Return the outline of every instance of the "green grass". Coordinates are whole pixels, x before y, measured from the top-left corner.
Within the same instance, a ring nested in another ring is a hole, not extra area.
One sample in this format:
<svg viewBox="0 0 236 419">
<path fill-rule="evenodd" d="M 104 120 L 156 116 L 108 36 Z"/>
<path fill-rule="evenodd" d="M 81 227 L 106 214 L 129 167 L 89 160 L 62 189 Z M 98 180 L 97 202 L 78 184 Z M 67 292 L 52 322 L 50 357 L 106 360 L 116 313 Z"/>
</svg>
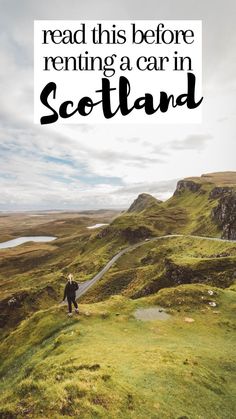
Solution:
<svg viewBox="0 0 236 419">
<path fill-rule="evenodd" d="M 122 256 L 116 263 L 104 276 L 83 298 L 83 302 L 90 302 L 103 300 L 115 294 L 121 294 L 125 296 L 134 298 L 153 293 L 160 288 L 175 286 L 178 279 L 183 283 L 188 283 L 195 282 L 209 284 L 224 288 L 232 284 L 235 278 L 236 250 L 236 243 L 211 241 L 206 239 L 173 237 L 152 242 L 148 242 L 134 250 Z"/>
<path fill-rule="evenodd" d="M 165 202 L 149 205 L 141 211 L 122 214 L 113 221 L 106 235 L 107 240 L 115 240 L 124 238 L 129 241 L 134 241 L 134 235 L 139 236 L 138 230 L 141 226 L 149 232 L 149 237 L 153 236 L 176 233 L 185 234 L 191 234 L 215 237 L 220 237 L 222 233 L 219 227 L 214 221 L 211 214 L 213 209 L 218 203 L 218 199 L 210 199 L 210 193 L 217 184 L 212 182 L 213 177 L 207 180 L 199 178 L 193 181 L 202 185 L 197 192 L 192 192 L 187 188 L 180 193 L 175 195 Z M 223 175 L 216 177 L 216 180 L 223 182 Z M 134 234 L 130 234 L 130 229 Z"/>
<path fill-rule="evenodd" d="M 175 418 L 186 416 L 190 418 L 219 419 L 235 417 L 234 381 L 235 367 L 235 353 L 234 349 L 235 337 L 235 296 L 234 291 L 214 289 L 214 298 L 218 304 L 216 309 L 209 307 L 209 286 L 186 285 L 169 290 L 164 290 L 156 295 L 135 301 L 131 301 L 119 296 L 98 304 L 81 305 L 81 316 L 67 319 L 65 309 L 54 308 L 39 312 L 23 322 L 0 346 L 2 356 L 1 369 L 4 376 L 1 386 L 1 417 L 16 417 L 24 417 L 25 411 L 29 417 L 62 417 L 139 418 Z M 133 315 L 135 308 L 153 306 L 160 303 L 167 306 L 172 315 L 169 320 L 144 322 L 136 320 Z M 192 317 L 195 321 L 189 324 L 184 321 L 185 316 Z"/>
<path fill-rule="evenodd" d="M 48 214 L 41 217 L 35 217 L 19 214 L 1 218 L 3 226 L 2 237 L 13 237 L 17 235 L 44 234 L 56 235 L 60 239 L 49 244 L 30 244 L 1 252 L 0 273 L 0 289 L 2 298 L 0 320 L 1 325 L 7 323 L 7 328 L 23 318 L 32 311 L 48 306 L 62 295 L 66 275 L 71 271 L 75 273 L 78 280 L 82 282 L 92 278 L 120 249 L 149 237 L 175 233 L 187 234 L 191 233 L 218 237 L 222 234 L 212 220 L 211 215 L 212 208 L 217 204 L 217 200 L 209 200 L 209 193 L 216 184 L 208 182 L 213 181 L 216 175 L 212 175 L 206 179 L 198 178 L 198 182 L 202 183 L 201 189 L 195 193 L 187 190 L 163 203 L 155 202 L 140 212 L 124 213 L 114 219 L 114 214 L 103 214 L 82 216 L 78 214 Z M 179 239 L 180 246 L 175 245 L 174 252 L 170 252 L 172 248 L 161 244 L 162 254 L 155 249 L 146 254 L 147 247 L 143 247 L 143 256 L 138 259 L 136 265 L 132 266 L 133 254 L 123 258 L 121 262 L 105 276 L 103 281 L 91 293 L 91 298 L 100 299 L 121 292 L 125 295 L 134 297 L 156 291 L 158 286 L 162 287 L 169 284 L 162 278 L 165 270 L 165 260 L 170 256 L 177 265 L 186 266 L 187 258 L 191 258 L 190 264 L 194 265 L 194 255 L 189 254 L 188 244 Z M 9 321 L 9 312 L 8 301 L 13 295 L 20 298 L 25 295 L 19 316 L 13 316 L 13 322 Z M 206 259 L 211 247 L 215 253 L 217 247 L 209 242 L 205 245 L 197 241 L 198 256 Z M 101 221 L 111 221 L 110 226 L 102 230 L 88 231 L 85 226 Z M 230 284 L 229 270 L 230 261 L 226 259 L 221 269 L 226 270 L 227 278 L 222 277 L 217 285 L 221 286 Z M 216 180 L 224 183 L 224 174 L 219 174 Z M 230 174 L 226 173 L 225 181 L 229 182 Z M 193 249 L 194 245 L 189 239 L 189 248 Z M 221 242 L 219 246 L 219 253 L 224 246 Z M 35 303 L 34 295 L 38 294 L 39 298 Z M 184 261 L 183 255 L 187 249 L 187 254 Z M 207 268 L 208 259 L 203 262 Z M 161 276 L 163 282 L 158 283 Z M 230 263 L 234 265 L 234 258 Z M 215 264 L 211 270 L 215 271 Z M 202 254 L 198 251 L 202 248 Z"/>
<path fill-rule="evenodd" d="M 59 214 L 53 217 L 57 218 L 51 222 L 50 230 L 48 223 L 44 225 L 42 221 L 37 221 L 34 234 L 43 234 L 43 230 L 49 234 L 55 233 L 58 224 L 60 238 L 54 242 L 45 244 L 31 243 L 14 248 L 1 251 L 0 272 L 0 291 L 1 295 L 0 308 L 0 325 L 3 330 L 4 336 L 13 327 L 32 312 L 49 307 L 57 301 L 62 299 L 66 278 L 71 271 L 76 275 L 76 279 L 81 282 L 89 279 L 98 272 L 117 251 L 116 245 L 103 242 L 95 237 L 99 233 L 87 230 L 85 226 L 109 220 L 107 215 L 103 220 L 102 215 L 97 218 L 81 217 L 72 213 L 68 220 L 59 218 Z M 37 217 L 17 216 L 5 217 L 5 231 L 13 236 L 14 228 L 17 233 L 26 236 L 32 234 L 32 224 Z M 7 302 L 14 296 L 17 300 L 17 307 L 14 311 Z M 19 230 L 18 223 L 22 218 L 26 221 L 22 222 L 25 230 Z"/>
<path fill-rule="evenodd" d="M 183 233 L 188 234 L 192 233 L 193 234 L 214 237 L 220 237 L 221 232 L 218 227 L 213 221 L 211 217 L 211 212 L 213 208 L 217 205 L 217 200 L 209 200 L 209 194 L 212 189 L 212 185 L 207 184 L 202 186 L 198 192 L 192 193 L 188 190 L 184 191 L 178 196 L 174 196 L 165 203 L 166 208 L 181 208 L 186 211 L 186 216 L 188 221 L 182 230 Z"/>
<path fill-rule="evenodd" d="M 81 316 L 70 319 L 66 317 L 66 307 L 57 306 L 62 297 L 66 274 L 73 271 L 80 282 L 90 279 L 121 249 L 148 237 L 174 233 L 221 237 L 221 232 L 211 219 L 211 211 L 218 201 L 208 199 L 214 184 L 215 175 L 198 180 L 202 189 L 194 193 L 187 190 L 163 203 L 154 203 L 138 213 L 124 213 L 113 221 L 109 227 L 102 230 L 88 231 L 85 226 L 114 219 L 111 214 L 103 215 L 80 216 L 75 214 L 47 215 L 45 221 L 22 215 L 2 219 L 3 223 L 2 237 L 11 238 L 19 235 L 42 234 L 58 235 L 59 239 L 49 244 L 31 244 L 1 253 L 0 272 L 1 309 L 0 322 L 4 325 L 0 347 L 0 417 L 4 419 L 19 418 L 86 418 L 231 419 L 236 418 L 235 387 L 235 280 L 236 244 L 212 241 L 196 238 L 171 238 L 145 244 L 122 256 L 110 270 L 80 301 Z M 143 322 L 135 319 L 134 312 L 136 308 L 157 306 L 166 308 L 171 316 L 168 320 Z M 228 185 L 231 174 L 217 174 L 218 183 Z M 17 298 L 17 307 L 9 307 L 8 302 L 13 295 Z M 186 322 L 185 318 L 193 319 L 192 323 Z M 213 301 L 217 307 L 210 306 Z"/>
</svg>

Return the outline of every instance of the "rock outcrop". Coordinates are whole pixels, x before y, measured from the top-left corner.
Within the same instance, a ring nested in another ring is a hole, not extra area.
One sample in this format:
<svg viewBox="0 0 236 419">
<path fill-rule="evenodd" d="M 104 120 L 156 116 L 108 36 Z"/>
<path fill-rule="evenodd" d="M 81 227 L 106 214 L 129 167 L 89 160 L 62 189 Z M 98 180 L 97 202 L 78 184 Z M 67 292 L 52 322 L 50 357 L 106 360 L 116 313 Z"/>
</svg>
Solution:
<svg viewBox="0 0 236 419">
<path fill-rule="evenodd" d="M 137 212 L 137 213 L 142 211 L 147 208 L 148 208 L 153 205 L 155 205 L 159 203 L 162 203 L 151 195 L 146 193 L 143 193 L 138 196 L 138 197 L 132 204 L 127 211 L 129 213 Z"/>
<path fill-rule="evenodd" d="M 121 234 L 124 238 L 126 240 L 131 243 L 135 243 L 148 238 L 152 237 L 153 233 L 150 229 L 144 226 L 140 226 L 135 228 L 129 227 L 125 228 L 127 229 L 122 230 Z"/>
<path fill-rule="evenodd" d="M 232 192 L 232 188 L 224 186 L 225 187 L 218 186 L 214 188 L 213 188 L 209 195 L 209 199 L 217 199 L 222 197 L 231 192 Z"/>
<path fill-rule="evenodd" d="M 235 282 L 236 275 L 234 258 L 222 257 L 211 258 L 204 260 L 199 259 L 199 263 L 195 263 L 187 265 L 179 264 L 167 257 L 164 262 L 164 269 L 161 275 L 149 282 L 147 285 L 135 292 L 132 298 L 138 298 L 157 293 L 159 291 L 164 288 L 168 288 L 186 284 L 204 284 L 220 288 L 227 288 Z"/>
<path fill-rule="evenodd" d="M 174 196 L 177 196 L 183 193 L 184 191 L 189 190 L 189 191 L 194 193 L 199 191 L 201 187 L 201 184 L 193 181 L 191 180 L 183 179 L 185 180 L 180 180 L 177 184 L 176 191 L 175 189 Z"/>
<path fill-rule="evenodd" d="M 110 227 L 104 229 L 100 232 L 98 233 L 97 238 L 100 238 L 109 237 L 109 239 L 119 238 L 119 237 L 132 244 L 142 240 L 144 240 L 153 236 L 153 231 L 147 227 L 145 226 L 127 226 L 127 227 L 120 229 L 118 229 Z"/>
<path fill-rule="evenodd" d="M 21 290 L 12 295 L 0 300 L 0 327 L 3 328 L 6 326 L 15 326 L 23 319 L 29 314 L 34 312 L 40 308 L 43 307 L 46 301 L 51 301 L 51 303 L 55 302 L 59 297 L 57 289 L 52 286 L 48 284 L 40 290 Z"/>
<path fill-rule="evenodd" d="M 230 240 L 236 240 L 236 190 L 228 188 L 223 188 L 219 191 L 220 188 L 216 188 L 212 192 L 214 197 L 219 198 L 218 205 L 213 209 L 211 214 L 212 218 L 218 225 L 222 230 L 222 238 Z"/>
</svg>

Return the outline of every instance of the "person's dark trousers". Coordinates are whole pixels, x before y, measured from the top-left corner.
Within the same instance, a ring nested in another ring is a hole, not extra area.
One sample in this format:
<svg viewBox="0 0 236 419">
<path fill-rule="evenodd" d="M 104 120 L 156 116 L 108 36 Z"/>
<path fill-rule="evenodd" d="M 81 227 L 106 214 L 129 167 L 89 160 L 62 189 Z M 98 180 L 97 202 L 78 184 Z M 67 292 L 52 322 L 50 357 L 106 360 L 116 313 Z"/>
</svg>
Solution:
<svg viewBox="0 0 236 419">
<path fill-rule="evenodd" d="M 69 314 L 70 313 L 72 313 L 72 302 L 74 306 L 77 310 L 78 306 L 78 305 L 76 301 L 75 302 L 75 297 L 67 297 L 68 305 Z"/>
</svg>

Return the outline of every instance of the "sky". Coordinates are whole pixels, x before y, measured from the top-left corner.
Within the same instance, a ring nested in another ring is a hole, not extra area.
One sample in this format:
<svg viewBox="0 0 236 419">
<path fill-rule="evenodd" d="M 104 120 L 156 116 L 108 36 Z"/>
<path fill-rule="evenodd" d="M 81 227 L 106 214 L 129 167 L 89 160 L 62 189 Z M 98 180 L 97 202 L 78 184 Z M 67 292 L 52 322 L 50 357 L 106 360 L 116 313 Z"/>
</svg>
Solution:
<svg viewBox="0 0 236 419">
<path fill-rule="evenodd" d="M 234 0 L 219 1 L 193 0 L 167 0 L 163 1 L 151 0 L 122 0 L 116 1 L 108 0 L 68 1 L 56 0 L 0 0 L 0 194 L 0 211 L 63 209 L 72 209 L 127 208 L 140 192 L 148 192 L 160 199 L 167 199 L 173 192 L 179 179 L 211 172 L 236 170 L 236 138 L 236 107 L 235 103 L 236 91 L 236 43 L 235 26 L 236 4 Z M 157 125 L 124 124 L 116 125 L 60 125 L 56 124 L 40 126 L 33 123 L 33 23 L 34 19 L 92 19 L 96 20 L 103 19 L 201 19 L 203 23 L 203 120 L 201 124 Z"/>
</svg>

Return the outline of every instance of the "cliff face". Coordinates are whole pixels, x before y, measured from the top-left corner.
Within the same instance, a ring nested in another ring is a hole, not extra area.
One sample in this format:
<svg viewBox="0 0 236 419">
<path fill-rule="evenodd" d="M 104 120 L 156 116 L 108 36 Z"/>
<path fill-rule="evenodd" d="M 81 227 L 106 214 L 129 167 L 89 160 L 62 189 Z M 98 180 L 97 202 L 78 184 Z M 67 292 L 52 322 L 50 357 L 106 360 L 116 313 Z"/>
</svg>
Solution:
<svg viewBox="0 0 236 419">
<path fill-rule="evenodd" d="M 229 181 L 229 172 L 226 177 L 227 183 L 224 182 L 224 177 L 222 173 L 218 174 L 214 174 L 207 176 L 206 175 L 199 178 L 189 178 L 181 180 L 178 182 L 176 190 L 174 194 L 175 197 L 181 197 L 182 194 L 187 191 L 191 194 L 197 194 L 205 195 L 204 201 L 206 205 L 202 210 L 201 218 L 199 215 L 199 220 L 206 217 L 205 223 L 207 226 L 207 217 L 209 217 L 207 202 L 212 206 L 215 200 L 215 206 L 210 212 L 210 218 L 208 218 L 209 222 L 214 223 L 221 231 L 221 236 L 223 239 L 236 240 L 236 191 L 233 174 L 231 184 Z M 218 180 L 222 181 L 220 185 L 217 184 Z"/>
<path fill-rule="evenodd" d="M 201 189 L 201 184 L 195 182 L 191 180 L 184 179 L 184 180 L 179 181 L 177 184 L 176 191 L 175 189 L 174 196 L 180 195 L 183 192 L 187 190 L 194 193 L 198 191 L 199 191 L 200 187 Z"/>
<path fill-rule="evenodd" d="M 232 240 L 236 240 L 236 191 L 232 189 L 228 188 L 215 188 L 211 194 L 211 198 L 219 198 L 218 205 L 213 209 L 211 214 L 212 218 L 219 226 L 222 230 L 222 238 Z"/>
<path fill-rule="evenodd" d="M 216 199 L 221 198 L 227 194 L 231 193 L 232 192 L 232 188 L 228 187 L 223 187 L 217 186 L 210 192 L 209 197 L 211 199 Z"/>
</svg>

